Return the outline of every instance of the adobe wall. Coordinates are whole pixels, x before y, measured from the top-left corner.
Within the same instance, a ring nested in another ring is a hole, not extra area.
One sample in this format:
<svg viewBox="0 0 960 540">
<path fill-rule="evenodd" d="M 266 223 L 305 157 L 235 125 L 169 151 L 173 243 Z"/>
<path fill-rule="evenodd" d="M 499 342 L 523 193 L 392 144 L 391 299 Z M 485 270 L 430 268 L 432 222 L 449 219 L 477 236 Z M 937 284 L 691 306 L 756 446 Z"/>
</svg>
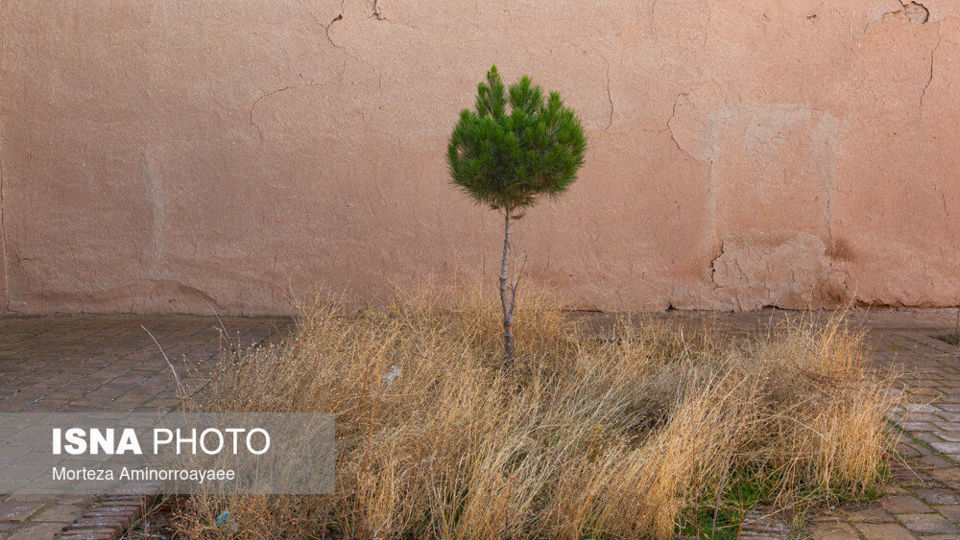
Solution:
<svg viewBox="0 0 960 540">
<path fill-rule="evenodd" d="M 577 308 L 619 309 L 804 307 L 845 301 L 910 306 L 957 305 L 960 295 L 960 2 L 949 0 L 902 4 L 897 0 L 627 0 L 618 2 L 475 0 L 424 2 L 391 0 L 63 2 L 27 1 L 0 3 L 0 200 L 6 303 L 15 312 L 94 311 L 160 311 L 270 313 L 291 311 L 290 299 L 324 287 L 374 302 L 393 284 L 404 286 L 431 275 L 442 281 L 479 268 L 492 283 L 497 272 L 501 220 L 449 186 L 444 157 L 447 138 L 461 108 L 472 105 L 476 84 L 493 62 L 509 82 L 526 72 L 547 89 L 557 89 L 584 120 L 590 148 L 579 180 L 563 199 L 540 203 L 515 227 L 517 247 L 528 254 L 532 278 L 559 288 Z"/>
</svg>

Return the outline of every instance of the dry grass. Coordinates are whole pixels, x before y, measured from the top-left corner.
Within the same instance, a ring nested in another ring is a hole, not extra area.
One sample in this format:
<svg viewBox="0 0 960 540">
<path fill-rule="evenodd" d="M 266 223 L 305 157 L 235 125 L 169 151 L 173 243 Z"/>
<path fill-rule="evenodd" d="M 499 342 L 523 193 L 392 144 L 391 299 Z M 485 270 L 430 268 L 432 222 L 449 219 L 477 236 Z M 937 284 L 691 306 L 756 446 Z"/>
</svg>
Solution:
<svg viewBox="0 0 960 540">
<path fill-rule="evenodd" d="M 446 295 L 421 293 L 380 310 L 357 310 L 333 302 L 305 307 L 296 333 L 282 346 L 250 351 L 225 361 L 213 374 L 215 390 L 199 406 L 208 410 L 332 412 L 337 420 L 336 495 L 303 497 L 193 497 L 179 515 L 180 532 L 187 537 L 513 538 L 670 537 L 676 534 L 710 535 L 715 511 L 722 526 L 733 527 L 745 501 L 763 500 L 782 507 L 868 493 L 879 485 L 890 442 L 885 436 L 883 414 L 891 399 L 885 386 L 864 370 L 861 335 L 845 329 L 841 319 L 783 325 L 759 341 L 734 344 L 707 330 L 692 332 L 667 323 L 617 324 L 614 336 L 605 339 L 543 298 L 529 295 L 518 304 L 518 365 L 508 374 L 499 369 L 500 323 L 495 300 L 470 288 Z M 236 528 L 215 526 L 214 518 L 228 506 Z"/>
</svg>

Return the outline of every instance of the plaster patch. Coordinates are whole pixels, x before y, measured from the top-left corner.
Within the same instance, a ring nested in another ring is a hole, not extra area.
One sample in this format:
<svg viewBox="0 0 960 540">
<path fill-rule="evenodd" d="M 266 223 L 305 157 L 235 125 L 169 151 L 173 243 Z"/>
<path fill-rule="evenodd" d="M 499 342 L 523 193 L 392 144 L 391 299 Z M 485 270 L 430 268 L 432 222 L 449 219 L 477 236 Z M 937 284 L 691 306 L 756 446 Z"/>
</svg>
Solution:
<svg viewBox="0 0 960 540">
<path fill-rule="evenodd" d="M 843 301 L 844 289 L 832 269 L 825 244 L 817 237 L 801 231 L 783 230 L 774 232 L 752 231 L 729 235 L 724 239 L 721 254 L 712 263 L 712 279 L 721 296 L 730 296 L 739 310 L 751 310 L 773 305 L 786 309 L 816 308 L 835 305 Z"/>
</svg>

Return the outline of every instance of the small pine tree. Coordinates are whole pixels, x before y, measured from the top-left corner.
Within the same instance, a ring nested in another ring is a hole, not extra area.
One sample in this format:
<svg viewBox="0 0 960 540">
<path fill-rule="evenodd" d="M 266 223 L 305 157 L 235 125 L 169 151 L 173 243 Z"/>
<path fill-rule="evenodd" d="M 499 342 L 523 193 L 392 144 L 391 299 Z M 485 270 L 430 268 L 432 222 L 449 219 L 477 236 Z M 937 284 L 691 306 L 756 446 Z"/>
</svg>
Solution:
<svg viewBox="0 0 960 540">
<path fill-rule="evenodd" d="M 479 83 L 475 111 L 463 110 L 450 138 L 447 156 L 452 182 L 478 201 L 504 213 L 504 237 L 499 285 L 503 316 L 504 338 L 504 364 L 512 365 L 514 352 L 513 320 L 519 273 L 512 282 L 508 278 L 510 251 L 510 221 L 523 217 L 526 208 L 532 205 L 539 194 L 547 194 L 553 197 L 562 193 L 575 181 L 577 171 L 583 163 L 586 144 L 581 124 L 574 112 L 564 106 L 558 92 L 551 92 L 545 100 L 542 90 L 525 75 L 507 91 L 494 65 L 487 74 L 485 82 Z"/>
</svg>

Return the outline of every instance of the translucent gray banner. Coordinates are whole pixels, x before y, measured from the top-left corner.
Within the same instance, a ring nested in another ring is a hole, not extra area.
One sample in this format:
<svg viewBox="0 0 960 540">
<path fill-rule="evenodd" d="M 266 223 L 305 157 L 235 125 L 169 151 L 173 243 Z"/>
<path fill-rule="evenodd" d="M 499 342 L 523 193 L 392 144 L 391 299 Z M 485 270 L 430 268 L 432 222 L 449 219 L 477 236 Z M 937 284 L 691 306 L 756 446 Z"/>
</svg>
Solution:
<svg viewBox="0 0 960 540">
<path fill-rule="evenodd" d="M 334 419 L 332 415 L 313 413 L 197 413 L 173 412 L 163 414 L 133 413 L 0 413 L 0 493 L 45 494 L 330 494 L 334 488 Z"/>
</svg>

